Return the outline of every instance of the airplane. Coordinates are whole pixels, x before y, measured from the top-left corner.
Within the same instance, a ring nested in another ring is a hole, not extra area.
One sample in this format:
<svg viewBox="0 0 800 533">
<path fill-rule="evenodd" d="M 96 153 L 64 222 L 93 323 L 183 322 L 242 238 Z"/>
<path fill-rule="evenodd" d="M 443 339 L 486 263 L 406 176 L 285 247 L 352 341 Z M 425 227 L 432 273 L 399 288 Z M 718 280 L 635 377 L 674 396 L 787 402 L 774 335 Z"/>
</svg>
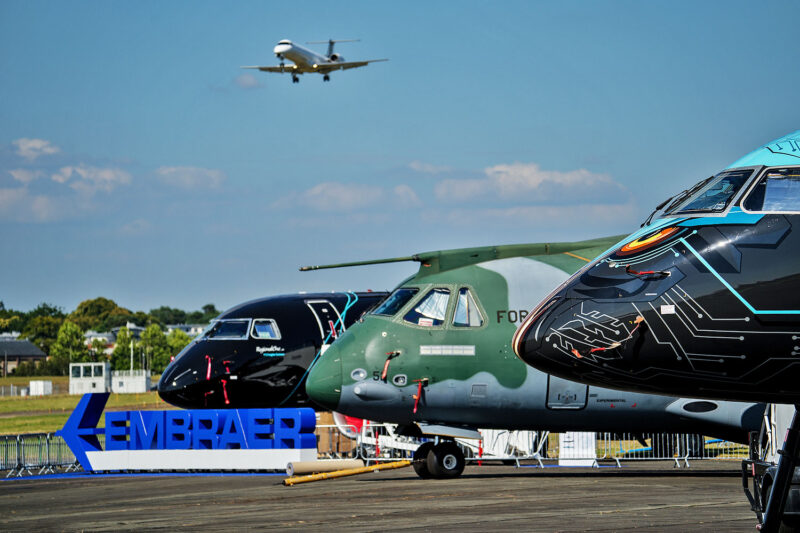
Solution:
<svg viewBox="0 0 800 533">
<path fill-rule="evenodd" d="M 309 403 L 304 386 L 304 378 L 311 363 L 337 337 L 367 310 L 376 305 L 387 296 L 387 292 L 330 292 L 326 293 L 304 293 L 274 296 L 252 300 L 233 307 L 222 313 L 171 361 L 158 381 L 158 393 L 164 401 L 181 408 L 238 408 L 272 406 L 303 406 Z"/>
<path fill-rule="evenodd" d="M 339 54 L 334 52 L 334 44 L 341 42 L 357 42 L 359 39 L 316 41 L 309 42 L 306 44 L 323 44 L 327 42 L 328 46 L 327 53 L 323 56 L 297 44 L 287 39 L 283 39 L 274 47 L 273 52 L 282 62 L 277 66 L 242 66 L 243 69 L 255 69 L 266 72 L 281 73 L 287 72 L 291 74 L 293 83 L 299 83 L 299 75 L 306 73 L 319 73 L 323 75 L 323 81 L 330 81 L 330 72 L 337 70 L 346 70 L 365 66 L 373 62 L 389 61 L 386 58 L 360 61 L 347 61 Z M 284 60 L 289 59 L 293 64 L 285 65 Z"/>
<path fill-rule="evenodd" d="M 693 399 L 627 393 L 579 384 L 529 368 L 512 353 L 510 339 L 531 305 L 619 237 L 571 243 L 549 243 L 495 246 L 430 252 L 403 258 L 328 265 L 335 267 L 410 260 L 420 262 L 418 273 L 402 282 L 384 302 L 351 327 L 314 364 L 305 384 L 308 395 L 318 404 L 345 415 L 401 425 L 400 434 L 419 437 L 439 437 L 438 443 L 425 442 L 414 452 L 414 469 L 420 477 L 448 478 L 462 474 L 465 459 L 452 437 L 479 437 L 475 428 L 634 433 L 655 432 L 692 433 L 693 455 L 703 442 L 701 433 L 746 443 L 748 432 L 760 427 L 764 404 L 698 401 Z M 674 448 L 656 452 L 672 454 Z M 326 267 L 304 267 L 308 270 Z"/>
<path fill-rule="evenodd" d="M 610 247 L 546 297 L 528 315 L 511 340 L 515 352 L 522 360 L 538 369 L 564 378 L 623 390 L 678 395 L 688 394 L 711 399 L 800 404 L 800 233 L 793 226 L 800 223 L 800 130 L 764 145 L 719 172 L 658 205 L 639 230 Z M 791 518 L 783 513 L 794 467 L 798 462 L 800 419 L 796 413 L 774 479 L 762 530 L 774 531 L 780 521 Z M 793 485 L 792 501 L 800 503 L 800 486 Z M 800 523 L 800 504 L 792 509 L 795 524 Z"/>
</svg>

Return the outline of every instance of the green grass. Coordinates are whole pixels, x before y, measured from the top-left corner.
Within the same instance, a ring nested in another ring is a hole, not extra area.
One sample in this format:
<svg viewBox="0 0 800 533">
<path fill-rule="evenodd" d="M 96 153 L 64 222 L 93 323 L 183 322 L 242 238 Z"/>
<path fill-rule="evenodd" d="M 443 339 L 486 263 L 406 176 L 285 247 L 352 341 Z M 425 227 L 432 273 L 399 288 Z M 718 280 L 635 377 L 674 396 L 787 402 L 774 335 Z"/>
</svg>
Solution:
<svg viewBox="0 0 800 533">
<path fill-rule="evenodd" d="M 69 376 L 15 376 L 13 375 L 8 377 L 0 377 L 0 386 L 7 386 L 11 385 L 18 386 L 28 386 L 30 381 L 40 380 L 51 381 L 54 387 L 59 384 L 63 384 L 64 387 L 68 387 Z"/>
<path fill-rule="evenodd" d="M 51 432 L 61 428 L 80 399 L 81 395 L 53 395 L 37 397 L 0 397 L 0 435 L 23 433 Z M 174 408 L 158 397 L 156 392 L 134 394 L 111 394 L 106 405 L 106 410 L 143 409 L 160 410 Z"/>
</svg>

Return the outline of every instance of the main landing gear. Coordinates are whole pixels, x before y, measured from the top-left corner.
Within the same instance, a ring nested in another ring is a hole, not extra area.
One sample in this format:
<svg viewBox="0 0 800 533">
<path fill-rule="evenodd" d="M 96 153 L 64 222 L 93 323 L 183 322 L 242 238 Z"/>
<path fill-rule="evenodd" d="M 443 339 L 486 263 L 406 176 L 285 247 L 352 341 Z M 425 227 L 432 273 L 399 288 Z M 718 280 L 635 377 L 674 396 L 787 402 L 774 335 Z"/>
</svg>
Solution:
<svg viewBox="0 0 800 533">
<path fill-rule="evenodd" d="M 784 520 L 784 513 L 792 483 L 796 466 L 800 463 L 798 456 L 800 449 L 800 405 L 795 405 L 795 413 L 791 424 L 786 434 L 783 449 L 779 452 L 780 456 L 777 470 L 767 504 L 763 522 L 760 526 L 760 532 L 773 533 L 787 531 L 799 531 L 797 524 L 786 524 Z"/>
<path fill-rule="evenodd" d="M 292 83 L 299 83 L 299 79 L 297 75 L 293 74 L 292 77 Z"/>
<path fill-rule="evenodd" d="M 326 73 L 323 77 L 323 81 L 326 82 L 330 81 L 330 76 L 327 74 Z"/>
<path fill-rule="evenodd" d="M 425 479 L 432 478 L 441 479 L 458 477 L 463 472 L 465 465 L 464 455 L 460 448 L 452 441 L 442 441 L 437 444 L 426 442 L 419 446 L 413 456 L 413 468 L 419 477 Z"/>
</svg>

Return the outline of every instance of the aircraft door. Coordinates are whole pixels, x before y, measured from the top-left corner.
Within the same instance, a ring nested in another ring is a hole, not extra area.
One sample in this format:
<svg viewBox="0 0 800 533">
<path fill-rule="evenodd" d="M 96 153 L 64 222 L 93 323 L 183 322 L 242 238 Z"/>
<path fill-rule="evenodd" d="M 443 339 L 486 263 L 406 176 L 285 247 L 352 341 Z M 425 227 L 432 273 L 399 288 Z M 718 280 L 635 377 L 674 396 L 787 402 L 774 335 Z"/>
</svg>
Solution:
<svg viewBox="0 0 800 533">
<path fill-rule="evenodd" d="M 554 376 L 548 374 L 547 408 L 551 409 L 570 410 L 579 410 L 585 408 L 587 403 L 588 386 Z"/>
<path fill-rule="evenodd" d="M 316 318 L 324 348 L 334 340 L 338 336 L 337 327 L 340 331 L 344 325 L 340 323 L 340 316 L 337 310 L 333 304 L 326 300 L 308 300 L 305 302 Z"/>
</svg>

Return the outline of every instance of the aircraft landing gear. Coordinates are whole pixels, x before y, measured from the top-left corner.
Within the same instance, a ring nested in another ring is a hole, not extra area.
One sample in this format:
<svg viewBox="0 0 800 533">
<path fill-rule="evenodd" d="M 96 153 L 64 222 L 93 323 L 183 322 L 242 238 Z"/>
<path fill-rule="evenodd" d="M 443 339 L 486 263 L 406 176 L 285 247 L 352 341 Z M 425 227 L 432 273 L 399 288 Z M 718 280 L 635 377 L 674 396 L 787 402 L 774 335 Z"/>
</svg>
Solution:
<svg viewBox="0 0 800 533">
<path fill-rule="evenodd" d="M 421 444 L 413 454 L 413 467 L 415 472 L 420 478 L 425 479 L 431 478 L 431 475 L 428 469 L 427 460 L 428 453 L 434 448 L 434 444 L 431 442 L 426 442 Z"/>
<path fill-rule="evenodd" d="M 330 81 L 330 79 L 329 75 L 325 74 L 323 77 L 323 81 L 326 82 Z"/>
<path fill-rule="evenodd" d="M 783 521 L 783 517 L 794 474 L 795 468 L 798 463 L 798 451 L 800 451 L 800 405 L 795 405 L 795 413 L 791 424 L 786 434 L 783 448 L 780 453 L 777 470 L 767 502 L 763 522 L 760 527 L 761 533 L 774 533 L 794 528 L 794 523 L 788 527 Z"/>
<path fill-rule="evenodd" d="M 292 83 L 299 83 L 299 79 L 297 75 L 292 75 Z"/>
<path fill-rule="evenodd" d="M 424 479 L 431 478 L 441 479 L 458 477 L 463 472 L 465 465 L 465 460 L 464 455 L 460 448 L 452 441 L 443 441 L 436 445 L 430 442 L 423 443 L 415 452 L 413 458 L 413 467 L 418 476 Z"/>
</svg>

